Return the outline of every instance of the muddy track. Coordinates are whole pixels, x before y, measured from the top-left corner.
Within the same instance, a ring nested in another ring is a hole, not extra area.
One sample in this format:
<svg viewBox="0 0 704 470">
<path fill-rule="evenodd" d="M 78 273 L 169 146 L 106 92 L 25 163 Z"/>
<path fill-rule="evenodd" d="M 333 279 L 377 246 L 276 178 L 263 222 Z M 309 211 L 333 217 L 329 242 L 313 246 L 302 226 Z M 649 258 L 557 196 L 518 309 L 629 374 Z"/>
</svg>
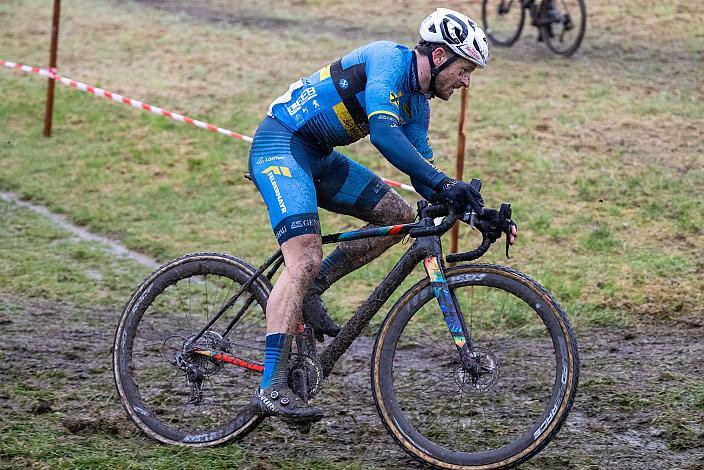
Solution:
<svg viewBox="0 0 704 470">
<path fill-rule="evenodd" d="M 136 0 L 136 2 L 157 10 L 173 14 L 182 14 L 195 21 L 225 26 L 253 28 L 263 31 L 270 31 L 285 30 L 291 32 L 320 35 L 332 35 L 343 38 L 354 39 L 384 38 L 392 35 L 397 37 L 408 34 L 408 32 L 385 30 L 376 30 L 353 25 L 346 21 L 338 20 L 331 20 L 317 23 L 313 32 L 308 21 L 283 18 L 264 14 L 255 14 L 248 12 L 236 14 L 224 12 L 220 9 L 207 7 L 196 3 L 180 0 Z"/>
<path fill-rule="evenodd" d="M 702 377 L 704 373 L 704 324 L 700 318 L 673 322 L 654 322 L 626 328 L 596 329 L 578 332 L 582 359 L 582 374 L 580 388 L 573 410 L 564 428 L 553 442 L 523 468 L 554 468 L 581 467 L 588 463 L 604 468 L 701 468 L 704 451 L 704 429 L 699 429 L 699 436 L 683 450 L 674 451 L 662 417 L 671 405 L 658 398 L 682 388 L 682 377 Z M 98 432 L 138 440 L 146 439 L 125 416 L 115 393 L 110 366 L 112 336 L 120 312 L 116 309 L 87 309 L 59 303 L 26 299 L 0 294 L 0 413 L 12 419 L 23 419 L 37 413 L 58 413 L 67 434 Z M 371 468 L 412 468 L 416 466 L 387 434 L 376 413 L 369 386 L 369 358 L 374 338 L 362 337 L 339 363 L 316 403 L 328 410 L 328 416 L 307 435 L 301 435 L 274 421 L 266 422 L 241 442 L 243 446 L 262 459 L 252 467 L 267 468 L 266 459 L 286 455 L 296 455 L 342 463 L 355 462 Z M 27 401 L 7 384 L 18 384 L 50 390 L 54 397 L 44 401 Z M 694 407 L 701 426 L 704 410 Z"/>
</svg>

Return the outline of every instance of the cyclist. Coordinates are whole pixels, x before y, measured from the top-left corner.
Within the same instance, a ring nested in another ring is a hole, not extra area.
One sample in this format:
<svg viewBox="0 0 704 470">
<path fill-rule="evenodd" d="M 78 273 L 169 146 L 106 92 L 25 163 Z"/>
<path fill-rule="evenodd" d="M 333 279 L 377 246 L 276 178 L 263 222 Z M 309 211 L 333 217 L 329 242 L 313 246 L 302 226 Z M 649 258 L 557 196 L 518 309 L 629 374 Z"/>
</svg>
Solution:
<svg viewBox="0 0 704 470">
<path fill-rule="evenodd" d="M 341 330 L 328 315 L 319 296 L 334 282 L 377 257 L 400 239 L 387 237 L 341 243 L 323 262 L 318 207 L 353 216 L 376 226 L 413 222 L 415 212 L 402 198 L 370 170 L 335 150 L 369 135 L 372 142 L 386 159 L 409 176 L 414 187 L 424 198 L 479 210 L 483 204 L 482 196 L 467 184 L 448 177 L 431 163 L 433 154 L 427 138 L 430 98 L 437 97 L 446 102 L 457 88 L 470 85 L 470 75 L 477 67 L 484 68 L 489 58 L 486 36 L 474 21 L 463 14 L 439 7 L 420 24 L 421 41 L 413 50 L 389 41 L 374 42 L 355 50 L 311 75 L 292 84 L 287 92 L 272 103 L 267 115 L 256 132 L 250 153 L 250 172 L 267 206 L 272 227 L 285 259 L 285 266 L 268 299 L 265 366 L 261 384 L 252 399 L 252 405 L 263 415 L 275 415 L 291 420 L 318 420 L 324 415 L 321 409 L 304 403 L 287 386 L 288 358 L 293 337 L 302 314 L 321 342 L 324 334 L 334 336 Z"/>
</svg>

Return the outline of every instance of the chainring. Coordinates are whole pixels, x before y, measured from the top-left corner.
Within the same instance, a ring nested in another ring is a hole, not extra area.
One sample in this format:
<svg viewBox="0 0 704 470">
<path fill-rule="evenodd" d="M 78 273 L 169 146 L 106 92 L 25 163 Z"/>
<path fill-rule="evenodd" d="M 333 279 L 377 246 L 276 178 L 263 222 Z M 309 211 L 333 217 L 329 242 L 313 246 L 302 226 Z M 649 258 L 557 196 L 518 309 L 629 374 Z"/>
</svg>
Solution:
<svg viewBox="0 0 704 470">
<path fill-rule="evenodd" d="M 309 398 L 315 396 L 320 390 L 323 380 L 323 372 L 322 367 L 317 358 L 303 353 L 290 353 L 288 379 L 289 383 L 293 383 L 294 376 L 297 372 L 302 370 L 308 377 L 308 394 Z"/>
</svg>

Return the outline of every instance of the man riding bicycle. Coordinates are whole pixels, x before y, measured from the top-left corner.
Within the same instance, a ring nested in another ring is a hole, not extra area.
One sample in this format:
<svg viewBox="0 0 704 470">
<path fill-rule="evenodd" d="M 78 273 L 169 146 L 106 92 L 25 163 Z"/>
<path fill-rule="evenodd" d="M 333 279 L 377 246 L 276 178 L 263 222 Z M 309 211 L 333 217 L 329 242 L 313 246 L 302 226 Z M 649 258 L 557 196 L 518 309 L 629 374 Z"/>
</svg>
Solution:
<svg viewBox="0 0 704 470">
<path fill-rule="evenodd" d="M 287 386 L 288 360 L 291 344 L 302 314 L 321 342 L 324 334 L 335 337 L 340 329 L 329 316 L 320 298 L 321 294 L 339 279 L 369 262 L 400 240 L 397 236 L 342 242 L 323 262 L 318 207 L 359 218 L 371 225 L 387 225 L 412 222 L 415 216 L 411 207 L 373 172 L 336 151 L 334 147 L 350 144 L 368 135 L 381 154 L 396 167 L 410 176 L 413 186 L 426 199 L 446 203 L 460 210 L 468 208 L 478 211 L 484 206 L 481 194 L 467 183 L 450 178 L 432 164 L 433 153 L 427 138 L 429 119 L 429 100 L 435 96 L 447 102 L 455 89 L 470 85 L 470 75 L 477 67 L 484 68 L 489 60 L 487 41 L 483 31 L 466 15 L 440 7 L 420 23 L 421 42 L 413 49 L 388 41 L 375 42 L 354 50 L 337 61 L 292 84 L 287 92 L 272 103 L 268 113 L 256 132 L 250 153 L 250 172 L 267 206 L 272 227 L 284 257 L 285 267 L 268 298 L 265 366 L 261 384 L 251 403 L 264 416 L 276 415 L 291 420 L 318 420 L 324 415 L 321 409 L 304 403 Z M 515 241 L 515 231 L 510 238 L 510 244 Z"/>
</svg>

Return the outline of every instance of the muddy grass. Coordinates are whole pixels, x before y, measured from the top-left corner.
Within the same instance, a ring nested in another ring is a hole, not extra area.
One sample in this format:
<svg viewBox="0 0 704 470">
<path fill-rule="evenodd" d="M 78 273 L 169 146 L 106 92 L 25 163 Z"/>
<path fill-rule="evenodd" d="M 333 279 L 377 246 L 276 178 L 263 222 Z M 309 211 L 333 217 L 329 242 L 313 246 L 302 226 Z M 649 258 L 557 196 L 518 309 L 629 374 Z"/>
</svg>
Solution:
<svg viewBox="0 0 704 470">
<path fill-rule="evenodd" d="M 704 464 L 704 366 L 704 323 L 699 317 L 675 320 L 645 322 L 629 327 L 578 331 L 582 360 L 581 384 L 575 404 L 567 423 L 554 441 L 523 468 L 583 468 L 589 465 L 599 468 L 699 468 Z M 32 421 L 37 415 L 56 414 L 64 436 L 98 433 L 158 446 L 146 440 L 126 416 L 115 393 L 110 367 L 112 337 L 119 313 L 118 309 L 81 309 L 65 304 L 26 299 L 0 294 L 0 409 L 5 423 Z M 274 421 L 266 422 L 243 440 L 241 445 L 260 459 L 250 465 L 254 468 L 271 468 L 269 462 L 279 460 L 284 456 L 296 456 L 343 464 L 348 463 L 377 468 L 412 468 L 418 466 L 396 444 L 386 432 L 376 413 L 369 386 L 369 359 L 373 338 L 362 337 L 338 364 L 333 377 L 328 381 L 316 402 L 327 410 L 328 416 L 307 435 L 301 435 Z"/>
</svg>

